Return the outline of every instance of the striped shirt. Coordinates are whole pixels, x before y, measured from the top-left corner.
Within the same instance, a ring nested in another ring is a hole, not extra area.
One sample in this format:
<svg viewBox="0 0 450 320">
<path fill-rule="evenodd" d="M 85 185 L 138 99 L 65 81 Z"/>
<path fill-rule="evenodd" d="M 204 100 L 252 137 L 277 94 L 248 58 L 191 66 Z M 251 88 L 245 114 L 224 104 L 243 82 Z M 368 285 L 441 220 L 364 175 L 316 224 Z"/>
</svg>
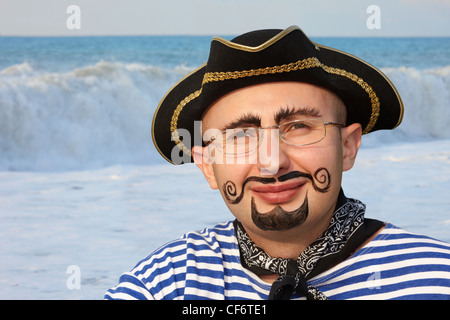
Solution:
<svg viewBox="0 0 450 320">
<path fill-rule="evenodd" d="M 249 299 L 256 300 L 267 299 L 271 286 L 241 265 L 239 250 L 232 221 L 199 231 L 188 233 L 181 238 L 164 245 L 137 264 L 135 268 L 121 276 L 117 286 L 107 291 L 104 299 L 154 299 L 158 300 L 231 299 Z M 387 223 L 385 228 L 371 241 L 346 260 L 308 281 L 308 285 L 315 286 L 330 299 L 450 299 L 450 244 L 445 243 L 428 237 L 411 233 Z M 295 297 L 301 299 L 306 297 Z"/>
</svg>

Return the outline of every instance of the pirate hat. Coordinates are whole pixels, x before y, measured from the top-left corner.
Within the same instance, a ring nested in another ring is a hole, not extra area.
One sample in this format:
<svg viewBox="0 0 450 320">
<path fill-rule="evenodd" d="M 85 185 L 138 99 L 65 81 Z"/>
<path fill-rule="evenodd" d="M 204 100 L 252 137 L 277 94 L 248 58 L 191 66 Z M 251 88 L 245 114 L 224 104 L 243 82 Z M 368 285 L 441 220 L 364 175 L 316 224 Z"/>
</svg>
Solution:
<svg viewBox="0 0 450 320">
<path fill-rule="evenodd" d="M 194 144 L 194 136 L 201 134 L 193 123 L 200 120 L 204 111 L 219 98 L 234 90 L 257 84 L 284 81 L 293 81 L 310 83 L 330 90 L 341 98 L 347 109 L 347 124 L 361 123 L 364 134 L 381 129 L 393 129 L 401 123 L 403 115 L 403 106 L 400 96 L 392 83 L 382 72 L 361 59 L 341 51 L 314 43 L 296 25 L 283 30 L 260 30 L 247 33 L 237 37 L 230 41 L 217 37 L 212 38 L 209 58 L 207 62 L 189 74 L 172 87 L 159 104 L 154 116 L 152 126 L 153 142 L 160 154 L 170 162 L 178 165 L 180 161 L 172 161 L 172 154 L 184 154 L 184 162 L 191 162 L 191 149 Z"/>
</svg>

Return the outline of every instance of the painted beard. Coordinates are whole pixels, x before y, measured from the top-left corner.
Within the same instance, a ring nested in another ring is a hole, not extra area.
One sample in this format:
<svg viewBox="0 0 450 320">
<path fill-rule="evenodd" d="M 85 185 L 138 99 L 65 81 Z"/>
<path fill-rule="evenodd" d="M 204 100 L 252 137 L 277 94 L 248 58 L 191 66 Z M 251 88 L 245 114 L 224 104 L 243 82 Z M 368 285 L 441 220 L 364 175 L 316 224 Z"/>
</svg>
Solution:
<svg viewBox="0 0 450 320">
<path fill-rule="evenodd" d="M 251 213 L 252 219 L 255 225 L 261 229 L 265 231 L 284 231 L 302 225 L 307 219 L 309 210 L 308 205 L 308 198 L 306 194 L 303 204 L 297 209 L 293 211 L 287 211 L 278 206 L 268 212 L 264 213 L 259 212 L 256 207 L 253 196 L 251 199 Z"/>
<path fill-rule="evenodd" d="M 308 216 L 309 211 L 308 202 L 308 196 L 306 193 L 305 199 L 298 209 L 291 211 L 287 211 L 278 206 L 268 212 L 264 213 L 258 211 L 253 197 L 251 199 L 251 216 L 253 221 L 256 226 L 263 230 L 278 231 L 284 231 L 299 226 L 305 222 Z M 288 180 L 303 177 L 309 179 L 317 192 L 324 193 L 328 192 L 331 184 L 330 174 L 326 168 L 320 168 L 312 175 L 297 171 L 293 171 L 278 177 L 278 182 L 284 182 Z M 224 196 L 227 202 L 231 204 L 236 204 L 240 202 L 244 195 L 244 189 L 246 184 L 251 181 L 267 184 L 275 183 L 277 179 L 273 178 L 248 177 L 244 182 L 242 188 L 241 193 L 237 196 L 236 184 L 231 181 L 227 181 L 222 187 Z"/>
</svg>

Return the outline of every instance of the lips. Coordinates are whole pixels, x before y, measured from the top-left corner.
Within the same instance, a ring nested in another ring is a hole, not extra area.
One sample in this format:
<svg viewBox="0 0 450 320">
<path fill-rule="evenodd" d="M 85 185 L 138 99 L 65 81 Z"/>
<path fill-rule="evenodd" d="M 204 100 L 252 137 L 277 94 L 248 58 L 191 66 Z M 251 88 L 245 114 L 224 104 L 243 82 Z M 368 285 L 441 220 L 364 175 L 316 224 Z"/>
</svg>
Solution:
<svg viewBox="0 0 450 320">
<path fill-rule="evenodd" d="M 250 188 L 254 195 L 260 198 L 267 203 L 274 204 L 281 204 L 290 201 L 302 188 L 306 182 L 304 179 L 299 180 L 275 185 L 256 185 Z"/>
</svg>

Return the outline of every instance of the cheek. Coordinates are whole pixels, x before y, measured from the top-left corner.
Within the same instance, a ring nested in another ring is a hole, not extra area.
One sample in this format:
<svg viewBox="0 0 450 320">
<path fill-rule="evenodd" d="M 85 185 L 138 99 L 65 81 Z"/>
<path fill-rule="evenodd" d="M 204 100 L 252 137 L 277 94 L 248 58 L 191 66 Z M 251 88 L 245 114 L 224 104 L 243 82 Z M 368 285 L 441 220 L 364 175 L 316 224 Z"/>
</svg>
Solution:
<svg viewBox="0 0 450 320">
<path fill-rule="evenodd" d="M 316 173 L 322 176 L 325 172 L 330 181 L 330 189 L 340 189 L 342 174 L 342 152 L 338 145 L 318 145 L 317 146 L 313 146 L 302 149 L 292 150 L 289 156 L 293 164 L 292 169 L 297 170 L 305 171 L 312 175 Z M 316 172 L 321 168 L 326 169 L 319 172 Z M 317 180 L 322 180 L 318 175 Z"/>
<path fill-rule="evenodd" d="M 232 214 L 240 221 L 246 224 L 251 223 L 249 222 L 250 214 L 250 201 L 248 198 L 248 192 L 243 192 L 243 186 L 250 173 L 250 166 L 244 165 L 223 165 L 215 164 L 215 173 L 218 186 L 224 202 Z"/>
<path fill-rule="evenodd" d="M 216 179 L 218 187 L 224 199 L 229 195 L 235 192 L 240 193 L 243 183 L 247 175 L 246 165 L 234 165 L 218 164 L 214 164 L 214 172 Z M 229 188 L 229 193 L 225 194 L 227 187 Z M 230 190 L 234 188 L 234 191 Z"/>
</svg>

